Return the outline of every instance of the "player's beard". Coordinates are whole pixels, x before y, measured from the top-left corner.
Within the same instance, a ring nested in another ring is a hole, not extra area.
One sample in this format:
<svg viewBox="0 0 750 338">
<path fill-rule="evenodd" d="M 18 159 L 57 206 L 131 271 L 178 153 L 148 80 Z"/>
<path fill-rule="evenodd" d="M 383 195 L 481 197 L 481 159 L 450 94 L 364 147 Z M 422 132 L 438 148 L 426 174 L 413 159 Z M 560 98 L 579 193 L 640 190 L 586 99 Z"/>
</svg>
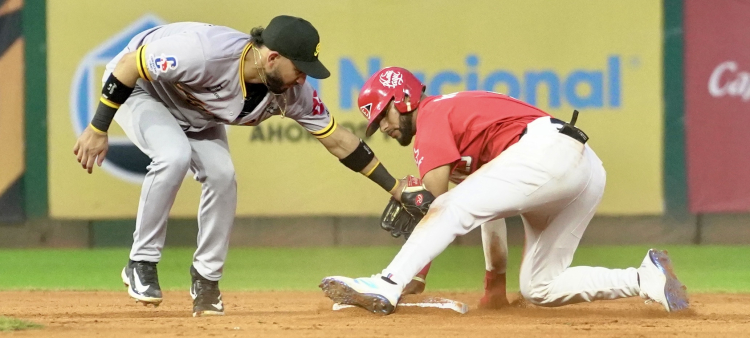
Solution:
<svg viewBox="0 0 750 338">
<path fill-rule="evenodd" d="M 399 117 L 399 128 L 400 136 L 396 139 L 400 145 L 405 146 L 410 146 L 411 142 L 414 135 L 413 129 L 412 116 L 413 113 L 406 114 L 401 114 Z"/>
<path fill-rule="evenodd" d="M 285 92 L 287 88 L 283 88 L 285 85 L 278 73 L 278 69 L 273 71 L 266 74 L 266 84 L 269 90 L 273 93 L 277 94 L 281 94 Z"/>
</svg>

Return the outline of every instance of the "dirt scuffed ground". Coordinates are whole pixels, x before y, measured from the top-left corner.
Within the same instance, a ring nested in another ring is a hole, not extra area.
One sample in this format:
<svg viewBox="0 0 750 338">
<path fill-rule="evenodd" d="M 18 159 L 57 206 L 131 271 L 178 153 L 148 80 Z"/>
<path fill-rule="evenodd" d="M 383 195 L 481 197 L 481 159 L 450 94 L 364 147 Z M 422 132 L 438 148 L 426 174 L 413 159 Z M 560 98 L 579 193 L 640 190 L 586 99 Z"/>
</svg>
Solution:
<svg viewBox="0 0 750 338">
<path fill-rule="evenodd" d="M 608 336 L 617 337 L 685 337 L 750 336 L 750 294 L 700 294 L 692 296 L 692 311 L 679 314 L 668 314 L 655 304 L 645 305 L 639 298 L 571 305 L 558 308 L 518 307 L 492 311 L 476 309 L 480 293 L 428 293 L 424 296 L 440 296 L 469 303 L 470 311 L 463 315 L 450 310 L 415 308 L 401 308 L 391 316 L 378 316 L 360 309 L 331 310 L 332 303 L 319 292 L 224 292 L 227 315 L 223 317 L 191 318 L 191 302 L 188 292 L 166 292 L 164 303 L 156 309 L 134 303 L 125 292 L 16 291 L 0 293 L 0 315 L 29 320 L 45 325 L 45 329 L 0 333 L 0 337 L 67 337 L 76 338 L 99 337 L 324 337 L 452 337 L 594 337 Z"/>
</svg>

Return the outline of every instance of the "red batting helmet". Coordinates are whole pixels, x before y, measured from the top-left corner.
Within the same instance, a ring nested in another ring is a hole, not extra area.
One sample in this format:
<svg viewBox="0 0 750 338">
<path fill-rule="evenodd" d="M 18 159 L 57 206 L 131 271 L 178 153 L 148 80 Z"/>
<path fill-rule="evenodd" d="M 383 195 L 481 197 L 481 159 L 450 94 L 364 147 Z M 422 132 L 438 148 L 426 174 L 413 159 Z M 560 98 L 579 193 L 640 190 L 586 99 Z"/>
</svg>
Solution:
<svg viewBox="0 0 750 338">
<path fill-rule="evenodd" d="M 360 92 L 358 99 L 359 108 L 361 112 L 369 121 L 366 131 L 366 136 L 371 136 L 378 127 L 378 123 L 374 123 L 384 111 L 391 100 L 394 100 L 394 106 L 402 114 L 408 113 L 416 109 L 421 99 L 422 94 L 426 87 L 416 76 L 406 69 L 398 67 L 387 67 L 373 74 L 365 83 Z M 407 95 L 409 98 L 409 102 L 404 102 Z"/>
</svg>

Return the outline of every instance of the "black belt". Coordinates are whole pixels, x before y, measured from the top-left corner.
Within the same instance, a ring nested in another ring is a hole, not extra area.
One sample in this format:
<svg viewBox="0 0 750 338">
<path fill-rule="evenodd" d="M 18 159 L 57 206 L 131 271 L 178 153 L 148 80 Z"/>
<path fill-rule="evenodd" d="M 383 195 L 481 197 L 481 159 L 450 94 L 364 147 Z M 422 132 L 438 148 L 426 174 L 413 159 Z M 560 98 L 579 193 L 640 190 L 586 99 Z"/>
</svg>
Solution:
<svg viewBox="0 0 750 338">
<path fill-rule="evenodd" d="M 577 120 L 578 115 L 579 111 L 574 110 L 573 116 L 570 123 L 564 121 L 556 118 L 551 117 L 550 120 L 552 124 L 555 124 L 563 126 L 559 130 L 560 133 L 568 136 L 583 144 L 587 142 L 589 138 L 583 131 L 578 128 L 574 126 Z M 527 131 L 527 128 L 524 129 L 520 135 L 521 137 L 525 135 Z"/>
</svg>

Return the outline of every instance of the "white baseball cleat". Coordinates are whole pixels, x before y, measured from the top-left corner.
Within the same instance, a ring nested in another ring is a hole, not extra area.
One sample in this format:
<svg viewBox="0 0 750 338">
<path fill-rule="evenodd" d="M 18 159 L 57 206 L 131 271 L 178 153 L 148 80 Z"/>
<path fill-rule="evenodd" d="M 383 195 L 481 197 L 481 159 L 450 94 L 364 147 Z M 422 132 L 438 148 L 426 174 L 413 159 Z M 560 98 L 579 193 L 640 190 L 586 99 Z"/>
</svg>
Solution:
<svg viewBox="0 0 750 338">
<path fill-rule="evenodd" d="M 387 315 L 394 311 L 398 303 L 402 290 L 398 285 L 392 284 L 383 279 L 379 274 L 371 277 L 365 277 L 353 279 L 348 277 L 336 276 L 328 277 L 324 278 L 319 286 L 324 292 L 326 296 L 333 300 L 335 303 L 353 305 L 363 308 L 371 312 Z"/>
<path fill-rule="evenodd" d="M 649 302 L 652 301 L 659 303 L 669 312 L 673 312 L 687 309 L 689 306 L 689 301 L 685 286 L 678 280 L 673 270 L 672 263 L 666 252 L 654 249 L 650 249 L 647 254 L 638 270 L 640 282 L 640 296 Z"/>
</svg>

